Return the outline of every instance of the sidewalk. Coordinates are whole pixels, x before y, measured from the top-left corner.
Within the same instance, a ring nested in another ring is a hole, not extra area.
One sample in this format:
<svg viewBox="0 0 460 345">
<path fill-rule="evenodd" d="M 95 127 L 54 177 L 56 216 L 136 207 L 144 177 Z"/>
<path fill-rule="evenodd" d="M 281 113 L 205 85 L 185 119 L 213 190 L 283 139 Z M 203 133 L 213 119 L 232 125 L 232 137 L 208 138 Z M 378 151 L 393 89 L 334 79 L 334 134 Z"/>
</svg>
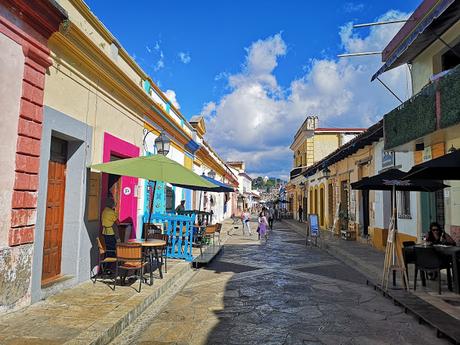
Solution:
<svg viewBox="0 0 460 345">
<path fill-rule="evenodd" d="M 379 283 L 382 278 L 383 265 L 385 253 L 375 249 L 370 245 L 365 244 L 355 241 L 346 241 L 334 236 L 330 231 L 321 231 L 321 235 L 318 241 L 318 246 L 327 252 L 332 256 L 352 267 L 361 273 L 373 283 Z M 434 284 L 437 282 L 428 282 L 428 288 L 422 288 L 420 280 L 418 283 L 417 291 L 413 291 L 413 265 L 409 265 L 409 270 L 410 292 L 433 306 L 455 318 L 460 320 L 460 295 L 450 292 L 444 287 L 442 295 L 438 295 Z M 306 232 L 306 224 L 293 220 L 282 220 L 288 224 L 297 232 L 305 236 Z M 399 277 L 397 277 L 397 283 L 399 283 Z"/>
<path fill-rule="evenodd" d="M 0 317 L 0 344 L 10 345 L 17 344 L 51 345 L 58 344 L 78 345 L 83 344 L 107 344 L 118 335 L 129 325 L 147 308 L 151 306 L 166 294 L 173 294 L 180 290 L 195 272 L 191 267 L 191 263 L 180 260 L 168 259 L 168 272 L 164 274 L 164 279 L 159 279 L 159 271 L 154 271 L 154 282 L 153 287 L 143 283 L 141 293 L 137 293 L 134 288 L 138 289 L 138 281 L 131 286 L 116 286 L 115 291 L 99 280 L 95 285 L 90 280 L 75 287 L 67 289 L 44 300 L 18 311 Z M 228 230 L 233 229 L 230 221 L 225 220 L 222 226 L 222 242 L 225 242 Z"/>
</svg>

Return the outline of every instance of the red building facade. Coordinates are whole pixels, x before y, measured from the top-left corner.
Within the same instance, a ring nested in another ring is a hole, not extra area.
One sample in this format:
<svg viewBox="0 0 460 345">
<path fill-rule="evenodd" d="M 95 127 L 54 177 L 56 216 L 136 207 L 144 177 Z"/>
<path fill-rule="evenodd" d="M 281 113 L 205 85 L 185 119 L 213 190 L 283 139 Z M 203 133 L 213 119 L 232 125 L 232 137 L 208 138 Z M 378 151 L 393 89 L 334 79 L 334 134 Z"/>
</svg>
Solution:
<svg viewBox="0 0 460 345">
<path fill-rule="evenodd" d="M 30 273 L 36 216 L 38 181 L 43 113 L 43 102 L 46 70 L 51 64 L 47 42 L 50 36 L 59 29 L 60 25 L 68 16 L 53 0 L 37 0 L 33 1 L 19 0 L 12 1 L 0 0 L 0 85 L 0 102 L 3 108 L 0 112 L 2 123 L 0 131 L 0 161 L 2 168 L 0 175 L 0 250 L 0 310 L 11 310 L 28 304 L 30 299 Z"/>
</svg>

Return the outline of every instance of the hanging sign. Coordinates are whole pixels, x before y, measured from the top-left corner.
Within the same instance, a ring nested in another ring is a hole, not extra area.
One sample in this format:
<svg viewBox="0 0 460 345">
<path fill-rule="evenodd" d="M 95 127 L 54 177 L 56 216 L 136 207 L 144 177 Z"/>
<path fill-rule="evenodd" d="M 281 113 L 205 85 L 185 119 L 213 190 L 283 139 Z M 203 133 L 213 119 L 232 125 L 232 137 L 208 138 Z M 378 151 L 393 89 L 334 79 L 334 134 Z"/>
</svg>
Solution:
<svg viewBox="0 0 460 345">
<path fill-rule="evenodd" d="M 124 187 L 123 189 L 123 193 L 125 196 L 129 196 L 131 193 L 132 192 L 130 187 Z"/>
</svg>

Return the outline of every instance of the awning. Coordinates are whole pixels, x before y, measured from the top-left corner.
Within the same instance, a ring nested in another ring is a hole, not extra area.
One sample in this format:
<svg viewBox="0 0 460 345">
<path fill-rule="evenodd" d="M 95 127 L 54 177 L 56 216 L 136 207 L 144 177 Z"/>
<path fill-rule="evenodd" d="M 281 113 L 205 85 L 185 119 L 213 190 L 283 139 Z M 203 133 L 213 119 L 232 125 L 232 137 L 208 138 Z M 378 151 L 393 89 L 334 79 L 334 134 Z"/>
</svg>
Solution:
<svg viewBox="0 0 460 345">
<path fill-rule="evenodd" d="M 417 180 L 421 179 L 452 180 L 460 180 L 460 150 L 456 150 L 456 151 L 420 164 L 413 167 L 404 177 L 404 179 Z"/>
<path fill-rule="evenodd" d="M 441 0 L 415 27 L 402 41 L 399 45 L 389 56 L 386 60 L 385 64 L 372 76 L 371 81 L 375 80 L 378 76 L 387 71 L 403 64 L 411 62 L 417 56 L 430 45 L 456 22 L 458 21 L 460 14 L 460 2 L 453 0 Z M 413 15 L 408 20 L 418 20 Z M 410 25 L 409 21 L 401 30 L 403 30 L 406 25 Z"/>
<path fill-rule="evenodd" d="M 201 176 L 210 182 L 218 186 L 218 188 L 211 190 L 214 192 L 234 192 L 235 190 L 235 188 L 227 184 L 221 182 L 210 177 L 206 176 Z"/>
<path fill-rule="evenodd" d="M 432 180 L 403 180 L 407 173 L 397 169 L 390 169 L 377 175 L 370 177 L 366 177 L 356 182 L 351 184 L 352 189 L 359 190 L 386 190 L 391 191 L 394 186 L 397 191 L 414 191 L 433 192 L 450 186 L 448 186 L 440 182 Z"/>
</svg>

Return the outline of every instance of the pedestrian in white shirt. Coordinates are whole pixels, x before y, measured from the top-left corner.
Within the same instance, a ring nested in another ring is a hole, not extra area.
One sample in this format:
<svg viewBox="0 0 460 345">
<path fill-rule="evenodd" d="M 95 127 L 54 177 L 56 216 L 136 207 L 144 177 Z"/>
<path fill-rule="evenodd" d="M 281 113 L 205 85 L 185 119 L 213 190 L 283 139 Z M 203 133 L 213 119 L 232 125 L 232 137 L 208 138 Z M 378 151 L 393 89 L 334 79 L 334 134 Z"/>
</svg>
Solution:
<svg viewBox="0 0 460 345">
<path fill-rule="evenodd" d="M 252 234 L 250 226 L 250 214 L 248 210 L 246 209 L 243 214 L 243 219 L 242 217 L 243 223 L 243 234 L 244 236 L 245 232 L 246 227 L 250 236 L 252 235 Z"/>
</svg>

